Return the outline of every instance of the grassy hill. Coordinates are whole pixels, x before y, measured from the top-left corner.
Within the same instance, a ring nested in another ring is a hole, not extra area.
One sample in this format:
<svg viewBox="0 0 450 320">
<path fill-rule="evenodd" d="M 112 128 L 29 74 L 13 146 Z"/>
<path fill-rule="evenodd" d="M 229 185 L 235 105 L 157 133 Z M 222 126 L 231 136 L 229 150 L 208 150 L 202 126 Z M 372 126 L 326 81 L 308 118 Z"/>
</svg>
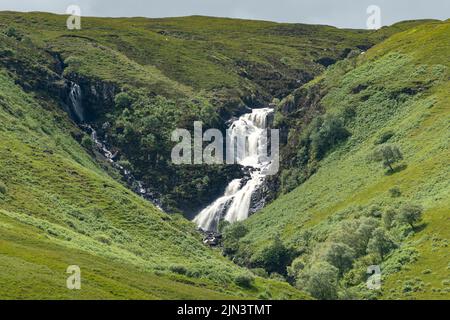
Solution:
<svg viewBox="0 0 450 320">
<path fill-rule="evenodd" d="M 243 224 L 248 233 L 236 243 L 230 240 L 235 257 L 245 264 L 255 267 L 273 267 L 263 253 L 274 247 L 273 238 L 279 236 L 290 255 L 281 266 L 277 265 L 297 287 L 313 291 L 317 297 L 362 297 L 394 299 L 449 299 L 450 261 L 448 246 L 450 228 L 449 219 L 450 199 L 449 160 L 450 80 L 449 75 L 450 22 L 431 22 L 394 35 L 357 58 L 338 63 L 312 82 L 299 89 L 280 103 L 277 117 L 279 122 L 287 124 L 290 129 L 285 154 L 290 156 L 284 174 L 287 191 L 300 184 L 295 190 L 283 195 Z M 397 163 L 392 171 L 371 160 L 373 152 L 385 146 L 396 146 L 403 154 L 403 160 Z M 371 265 L 381 265 L 382 291 L 366 290 L 367 267 Z M 401 221 L 402 212 L 418 205 L 423 207 L 423 219 L 411 227 Z M 334 286 L 327 292 L 316 290 L 312 278 L 320 282 L 321 276 Z M 313 114 L 323 119 L 319 122 L 310 120 Z M 348 133 L 339 137 L 343 129 Z"/>
</svg>

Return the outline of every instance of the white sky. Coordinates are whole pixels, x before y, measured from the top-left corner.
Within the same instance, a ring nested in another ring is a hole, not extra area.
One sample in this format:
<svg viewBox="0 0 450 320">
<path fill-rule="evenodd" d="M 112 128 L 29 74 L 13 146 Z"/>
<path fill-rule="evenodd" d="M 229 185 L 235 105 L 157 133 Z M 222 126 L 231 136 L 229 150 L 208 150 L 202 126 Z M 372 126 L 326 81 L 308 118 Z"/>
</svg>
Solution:
<svg viewBox="0 0 450 320">
<path fill-rule="evenodd" d="M 89 16 L 130 17 L 134 16 L 157 17 L 167 17 L 193 15 L 202 15 L 265 20 L 298 23 L 325 24 L 341 27 L 358 28 L 365 28 L 367 17 L 366 10 L 369 5 L 378 5 L 381 9 L 382 24 L 387 25 L 404 20 L 427 18 L 433 18 L 443 20 L 450 18 L 450 0 L 0 0 L 0 10 L 29 11 L 42 11 L 58 13 L 65 13 L 66 8 L 71 4 L 76 4 L 81 7 L 82 15 Z"/>
</svg>

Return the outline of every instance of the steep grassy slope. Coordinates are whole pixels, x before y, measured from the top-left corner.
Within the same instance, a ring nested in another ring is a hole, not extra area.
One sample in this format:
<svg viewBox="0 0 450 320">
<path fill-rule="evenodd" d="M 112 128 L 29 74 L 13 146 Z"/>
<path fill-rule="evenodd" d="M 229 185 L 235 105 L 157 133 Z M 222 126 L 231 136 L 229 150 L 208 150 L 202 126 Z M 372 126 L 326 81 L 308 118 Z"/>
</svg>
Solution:
<svg viewBox="0 0 450 320">
<path fill-rule="evenodd" d="M 251 288 L 241 288 L 234 283 L 235 278 L 248 272 L 238 268 L 214 251 L 202 245 L 200 237 L 195 233 L 193 225 L 182 218 L 165 214 L 112 179 L 104 169 L 107 165 L 100 167 L 72 136 L 80 133 L 64 112 L 51 102 L 45 102 L 34 96 L 23 91 L 5 71 L 0 71 L 0 117 L 1 121 L 0 168 L 0 298 L 168 298 L 177 299 L 244 297 L 256 298 L 261 293 L 270 294 L 274 297 L 306 297 L 285 284 L 256 279 Z M 79 265 L 82 271 L 82 291 L 70 291 L 65 287 L 66 269 L 70 265 Z"/>
<path fill-rule="evenodd" d="M 250 231 L 239 242 L 239 248 L 235 254 L 242 262 L 256 267 L 261 266 L 261 254 L 273 245 L 271 240 L 278 234 L 291 254 L 284 267 L 294 261 L 287 271 L 289 277 L 298 287 L 305 288 L 316 275 L 330 276 L 328 283 L 335 283 L 341 297 L 420 298 L 449 298 L 449 243 L 450 181 L 449 177 L 450 139 L 450 59 L 450 22 L 417 26 L 395 35 L 357 58 L 340 63 L 281 103 L 278 117 L 286 117 L 289 124 L 302 126 L 302 130 L 291 128 L 288 145 L 292 159 L 289 174 L 301 176 L 312 166 L 316 168 L 311 177 L 290 193 L 282 196 L 243 224 Z M 343 141 L 335 140 L 321 162 L 313 157 L 318 154 L 314 149 L 321 137 L 329 140 L 329 128 L 319 125 L 318 131 L 310 130 L 302 113 L 312 107 L 313 112 L 326 112 L 328 119 L 337 119 L 351 135 Z M 369 160 L 374 151 L 385 145 L 399 146 L 404 159 L 394 167 L 394 172 L 384 169 L 381 164 Z M 423 220 L 412 227 L 397 222 L 391 226 L 386 217 L 392 213 L 395 220 L 406 205 L 421 205 L 424 209 Z M 365 290 L 366 272 L 369 265 L 381 265 L 383 276 L 381 291 Z M 386 245 L 381 256 L 373 253 L 375 229 L 379 229 L 378 233 Z M 324 296 L 333 297 L 335 293 L 331 290 Z M 327 250 L 337 244 L 340 250 Z M 299 104 L 290 107 L 282 113 L 294 101 Z M 305 156 L 310 157 L 309 162 L 304 161 Z"/>
</svg>

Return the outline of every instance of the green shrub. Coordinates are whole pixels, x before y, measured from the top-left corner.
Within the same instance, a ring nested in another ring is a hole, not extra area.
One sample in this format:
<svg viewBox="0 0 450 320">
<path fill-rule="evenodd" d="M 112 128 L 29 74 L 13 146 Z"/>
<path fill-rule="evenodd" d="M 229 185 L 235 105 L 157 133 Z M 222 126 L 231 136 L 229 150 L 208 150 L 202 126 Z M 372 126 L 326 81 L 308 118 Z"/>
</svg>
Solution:
<svg viewBox="0 0 450 320">
<path fill-rule="evenodd" d="M 305 179 L 302 170 L 294 168 L 290 168 L 292 169 L 286 169 L 282 171 L 281 178 L 281 187 L 282 191 L 284 194 L 288 193 L 293 190 L 306 180 Z"/>
<path fill-rule="evenodd" d="M 246 274 L 242 274 L 237 276 L 236 275 L 235 282 L 236 284 L 241 287 L 246 288 L 251 288 L 253 283 L 254 279 L 251 275 Z"/>
<path fill-rule="evenodd" d="M 0 194 L 6 194 L 8 190 L 6 185 L 1 181 L 0 182 Z"/>
<path fill-rule="evenodd" d="M 381 208 L 379 206 L 375 205 L 374 205 L 369 208 L 369 216 L 376 218 L 381 218 L 383 213 Z"/>
<path fill-rule="evenodd" d="M 391 250 L 395 248 L 395 244 L 389 237 L 386 232 L 383 228 L 377 228 L 373 233 L 367 247 L 367 251 L 369 254 L 374 253 L 372 254 L 377 254 L 383 259 L 385 255 L 389 253 Z"/>
<path fill-rule="evenodd" d="M 92 150 L 94 143 L 94 142 L 90 136 L 86 135 L 85 135 L 82 137 L 81 144 L 84 148 L 88 150 Z"/>
<path fill-rule="evenodd" d="M 333 300 L 338 298 L 338 278 L 339 270 L 335 267 L 326 262 L 318 262 L 311 266 L 311 268 L 304 273 L 302 277 L 303 278 L 302 282 L 305 286 L 306 290 L 314 297 L 318 299 L 325 300 Z M 302 287 L 302 285 L 297 285 L 298 287 Z"/>
<path fill-rule="evenodd" d="M 183 275 L 187 274 L 187 268 L 181 265 L 171 265 L 169 268 L 169 270 L 175 273 Z"/>
<path fill-rule="evenodd" d="M 14 38 L 19 41 L 21 40 L 23 36 L 20 31 L 19 31 L 15 28 L 11 26 L 11 27 L 8 28 L 5 33 L 8 37 Z"/>
<path fill-rule="evenodd" d="M 396 216 L 396 212 L 392 209 L 390 209 L 383 213 L 383 214 L 382 218 L 384 226 L 387 230 L 391 229 L 395 221 Z"/>
<path fill-rule="evenodd" d="M 270 300 L 271 298 L 272 297 L 270 292 L 269 291 L 265 291 L 263 292 L 258 295 L 258 299 L 263 300 Z"/>
<path fill-rule="evenodd" d="M 399 187 L 394 187 L 390 189 L 389 188 L 389 192 L 391 196 L 391 197 L 396 198 L 401 196 L 401 191 Z"/>
<path fill-rule="evenodd" d="M 274 273 L 271 273 L 269 278 L 275 280 L 283 282 L 287 281 L 286 280 L 286 278 L 282 275 L 276 272 L 272 272 Z"/>
<path fill-rule="evenodd" d="M 395 134 L 391 131 L 387 131 L 383 133 L 378 137 L 378 138 L 375 143 L 376 145 L 380 145 L 385 143 L 389 141 L 394 135 Z"/>
<path fill-rule="evenodd" d="M 354 250 L 346 244 L 337 242 L 338 243 L 332 242 L 327 242 L 324 246 L 320 255 L 321 259 L 326 261 L 338 269 L 341 276 L 343 274 L 351 268 L 356 255 Z"/>
<path fill-rule="evenodd" d="M 252 259 L 252 264 L 259 267 L 263 267 L 268 273 L 276 272 L 282 274 L 286 274 L 287 270 L 286 269 L 290 262 L 293 255 L 290 251 L 283 243 L 278 236 L 269 244 L 265 247 L 255 255 Z"/>
<path fill-rule="evenodd" d="M 120 93 L 118 93 L 115 97 L 115 106 L 118 108 L 122 109 L 130 107 L 132 103 L 132 100 L 128 93 L 122 92 Z"/>
<path fill-rule="evenodd" d="M 323 158 L 327 152 L 331 150 L 334 147 L 340 142 L 346 139 L 350 136 L 350 132 L 345 128 L 342 120 L 338 117 L 334 115 L 328 114 L 323 117 L 315 118 L 311 124 L 311 132 L 309 136 L 311 143 L 311 147 L 313 158 L 319 160 Z"/>
<path fill-rule="evenodd" d="M 132 171 L 133 167 L 131 163 L 127 160 L 125 159 L 121 159 L 123 160 L 118 161 L 118 164 L 124 168 L 125 169 L 129 171 Z"/>
<path fill-rule="evenodd" d="M 247 227 L 242 223 L 238 222 L 227 226 L 223 228 L 223 251 L 225 255 L 232 255 L 238 250 L 239 246 L 239 239 L 243 238 L 248 232 Z"/>
</svg>

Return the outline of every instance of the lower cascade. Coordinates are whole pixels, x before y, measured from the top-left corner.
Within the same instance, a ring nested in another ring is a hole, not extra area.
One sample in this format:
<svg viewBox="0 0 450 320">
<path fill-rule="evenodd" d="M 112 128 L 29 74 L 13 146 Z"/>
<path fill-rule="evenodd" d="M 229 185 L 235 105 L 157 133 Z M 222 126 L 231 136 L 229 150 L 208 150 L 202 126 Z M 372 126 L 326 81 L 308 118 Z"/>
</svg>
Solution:
<svg viewBox="0 0 450 320">
<path fill-rule="evenodd" d="M 199 228 L 205 231 L 217 231 L 219 222 L 223 219 L 231 223 L 244 220 L 248 218 L 253 193 L 263 184 L 266 176 L 264 171 L 272 163 L 268 158 L 260 155 L 267 155 L 267 130 L 269 116 L 275 111 L 270 108 L 265 108 L 261 109 L 254 109 L 251 113 L 245 114 L 235 121 L 232 124 L 227 132 L 228 139 L 232 141 L 241 138 L 245 138 L 245 149 L 235 155 L 236 162 L 243 166 L 253 168 L 250 179 L 236 179 L 230 182 L 225 191 L 224 195 L 220 197 L 198 214 L 193 220 Z M 235 150 L 227 150 L 228 153 Z"/>
</svg>

